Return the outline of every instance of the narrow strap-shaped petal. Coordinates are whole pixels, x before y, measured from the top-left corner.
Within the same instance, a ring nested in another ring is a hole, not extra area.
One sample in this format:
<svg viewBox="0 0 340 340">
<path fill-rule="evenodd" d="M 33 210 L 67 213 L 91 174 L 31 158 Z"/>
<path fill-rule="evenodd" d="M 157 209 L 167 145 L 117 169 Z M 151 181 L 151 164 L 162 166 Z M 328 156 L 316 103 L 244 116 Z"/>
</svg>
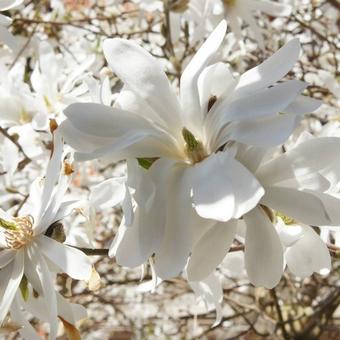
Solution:
<svg viewBox="0 0 340 340">
<path fill-rule="evenodd" d="M 290 41 L 261 64 L 251 69 L 243 74 L 237 87 L 238 96 L 239 95 L 265 88 L 273 84 L 279 80 L 290 71 L 298 59 L 300 52 L 300 44 L 298 39 L 294 39 Z"/>
<path fill-rule="evenodd" d="M 329 225 L 331 222 L 330 217 L 321 199 L 320 199 L 311 193 L 298 190 L 293 188 L 277 187 L 265 187 L 265 195 L 261 198 L 261 203 L 283 214 L 300 222 L 310 225 L 318 225 L 316 226 Z"/>
<path fill-rule="evenodd" d="M 56 339 L 57 335 L 58 325 L 58 315 L 57 306 L 56 293 L 51 274 L 47 264 L 36 245 L 32 245 L 32 255 L 35 259 L 36 268 L 35 268 L 40 280 L 44 299 L 46 313 L 48 317 L 50 329 L 50 339 Z"/>
<path fill-rule="evenodd" d="M 274 287 L 279 283 L 283 270 L 283 250 L 280 239 L 274 227 L 261 208 L 256 208 L 244 216 L 244 219 L 247 226 L 245 244 L 245 264 L 248 276 L 252 284 L 259 287 L 264 287 L 270 289 Z"/>
<path fill-rule="evenodd" d="M 266 163 L 259 168 L 256 174 L 261 183 L 268 185 L 274 185 L 296 177 L 308 176 L 314 173 L 322 171 L 323 174 L 330 174 L 334 173 L 334 165 L 340 163 L 338 155 L 340 146 L 340 138 L 336 137 L 323 137 L 321 138 L 313 138 L 302 143 L 278 157 Z"/>
<path fill-rule="evenodd" d="M 0 325 L 2 324 L 8 312 L 16 293 L 18 289 L 23 275 L 24 269 L 24 254 L 23 250 L 18 250 L 14 260 L 11 264 L 11 270 L 8 282 L 6 283 L 4 287 L 1 287 L 2 290 L 0 298 Z"/>
<path fill-rule="evenodd" d="M 201 109 L 198 88 L 198 78 L 203 69 L 211 63 L 222 43 L 226 32 L 227 25 L 224 19 L 215 29 L 201 47 L 192 59 L 185 69 L 181 77 L 180 84 L 180 89 L 181 101 L 184 118 L 185 127 L 195 134 L 201 135 L 201 127 L 204 116 Z"/>
<path fill-rule="evenodd" d="M 104 55 L 113 71 L 135 94 L 145 100 L 149 105 L 161 118 L 167 122 L 170 130 L 175 132 L 180 122 L 180 109 L 178 101 L 162 68 L 159 62 L 155 59 L 145 50 L 134 42 L 122 39 L 117 38 L 113 39 L 108 39 L 104 41 L 103 46 Z"/>
<path fill-rule="evenodd" d="M 18 297 L 16 297 L 13 302 L 11 309 L 11 318 L 14 322 L 18 323 L 21 327 L 19 330 L 20 335 L 25 339 L 34 340 L 41 340 L 41 339 L 40 335 L 39 337 L 36 331 L 29 321 L 27 320 L 27 316 L 22 312 L 19 301 Z"/>
<path fill-rule="evenodd" d="M 60 243 L 54 240 L 43 235 L 41 235 L 36 241 L 39 247 L 39 250 L 42 251 L 47 258 L 54 263 L 64 272 L 74 279 L 81 280 L 88 280 L 90 277 L 92 268 L 91 263 L 89 259 L 84 253 L 79 250 L 69 246 Z"/>
<path fill-rule="evenodd" d="M 210 275 L 222 261 L 226 255 L 234 239 L 237 228 L 237 220 L 231 220 L 225 223 L 220 222 L 210 228 L 195 245 L 188 263 L 187 269 L 188 281 L 199 281 L 204 279 Z"/>
</svg>

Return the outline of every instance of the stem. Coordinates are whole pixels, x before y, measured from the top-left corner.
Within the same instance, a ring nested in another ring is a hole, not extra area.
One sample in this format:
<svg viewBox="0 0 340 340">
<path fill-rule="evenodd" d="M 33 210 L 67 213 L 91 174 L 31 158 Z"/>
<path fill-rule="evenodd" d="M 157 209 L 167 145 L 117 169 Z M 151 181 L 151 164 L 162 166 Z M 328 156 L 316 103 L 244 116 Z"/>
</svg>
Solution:
<svg viewBox="0 0 340 340">
<path fill-rule="evenodd" d="M 279 321 L 279 325 L 282 331 L 282 334 L 285 340 L 289 340 L 290 338 L 285 328 L 285 324 L 282 313 L 279 303 L 278 298 L 276 293 L 275 288 L 274 288 L 270 290 L 270 291 L 274 301 L 275 306 L 278 316 Z"/>
</svg>

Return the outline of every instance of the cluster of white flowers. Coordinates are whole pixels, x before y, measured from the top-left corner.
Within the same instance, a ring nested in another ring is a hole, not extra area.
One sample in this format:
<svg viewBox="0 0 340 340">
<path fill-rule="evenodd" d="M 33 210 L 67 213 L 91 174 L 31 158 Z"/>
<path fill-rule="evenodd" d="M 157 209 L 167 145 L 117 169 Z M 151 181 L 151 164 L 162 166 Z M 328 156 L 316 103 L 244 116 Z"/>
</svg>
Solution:
<svg viewBox="0 0 340 340">
<path fill-rule="evenodd" d="M 49 323 L 49 339 L 57 339 L 59 318 L 72 339 L 81 338 L 75 323 L 86 316 L 86 308 L 68 301 L 54 284 L 59 273 L 67 274 L 72 279 L 85 281 L 91 291 L 101 284 L 88 254 L 101 254 L 95 239 L 95 213 L 112 214 L 111 208 L 120 205 L 123 215 L 117 233 L 108 227 L 111 239 L 105 251 L 119 266 L 150 268 L 152 279 L 143 288 L 152 291 L 165 280 L 183 276 L 197 295 L 216 309 L 216 324 L 222 320 L 221 295 L 223 283 L 215 271 L 220 266 L 233 270 L 225 261 L 228 253 L 235 253 L 246 270 L 248 280 L 255 286 L 271 289 L 278 285 L 286 268 L 301 279 L 316 273 L 327 275 L 331 269 L 331 258 L 327 243 L 331 238 L 333 248 L 338 249 L 340 221 L 340 137 L 336 120 L 315 132 L 305 128 L 305 117 L 320 109 L 322 101 L 307 95 L 308 84 L 292 72 L 301 58 L 301 42 L 292 34 L 283 42 L 271 41 L 269 29 L 259 29 L 258 14 L 288 18 L 294 10 L 294 3 L 259 0 L 236 0 L 118 1 L 114 5 L 99 1 L 109 16 L 91 19 L 97 5 L 94 1 L 51 1 L 49 11 L 33 14 L 33 5 L 16 0 L 0 1 L 0 12 L 19 8 L 13 21 L 6 15 L 0 14 L 0 323 L 3 332 L 18 331 L 26 339 L 41 339 L 28 319 L 33 316 Z M 320 86 L 326 86 L 333 100 L 339 97 L 339 86 L 329 70 L 319 70 L 316 74 Z M 242 30 L 244 21 L 266 59 L 248 58 L 254 50 L 254 40 L 246 41 Z M 132 26 L 153 35 L 145 46 L 127 30 Z M 12 23 L 13 32 L 29 23 L 33 28 L 22 36 L 14 36 L 8 27 Z M 118 31 L 117 22 L 128 13 L 136 13 L 124 24 L 125 34 Z M 109 177 L 101 175 L 101 167 L 114 169 Z M 266 43 L 276 50 L 269 54 Z M 69 14 L 75 16 L 66 25 Z M 80 13 L 89 16 L 83 20 Z M 157 23 L 159 17 L 164 24 Z"/>
</svg>

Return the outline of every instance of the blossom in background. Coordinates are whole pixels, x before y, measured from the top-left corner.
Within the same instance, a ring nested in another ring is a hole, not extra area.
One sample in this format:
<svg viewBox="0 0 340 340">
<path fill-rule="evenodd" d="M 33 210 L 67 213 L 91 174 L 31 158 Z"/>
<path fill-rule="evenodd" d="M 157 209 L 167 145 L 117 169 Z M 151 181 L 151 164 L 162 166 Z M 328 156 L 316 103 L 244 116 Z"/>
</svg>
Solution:
<svg viewBox="0 0 340 340">
<path fill-rule="evenodd" d="M 39 48 L 39 59 L 35 65 L 31 78 L 31 82 L 36 100 L 37 104 L 37 113 L 34 118 L 34 126 L 38 129 L 46 129 L 48 126 L 48 122 L 52 115 L 56 116 L 60 114 L 65 107 L 71 103 L 79 101 L 88 90 L 88 88 L 82 80 L 89 74 L 85 72 L 95 61 L 94 55 L 85 58 L 82 62 L 71 68 L 70 66 L 64 63 L 60 56 L 55 53 L 52 46 L 47 42 L 41 42 Z"/>
<path fill-rule="evenodd" d="M 18 48 L 18 44 L 16 38 L 8 31 L 6 27 L 11 24 L 12 20 L 8 17 L 1 14 L 0 15 L 0 43 L 3 43 L 13 50 L 15 52 Z M 2 0 L 0 3 L 0 12 L 5 11 L 16 8 L 16 7 L 20 6 L 23 2 L 23 0 Z"/>
<path fill-rule="evenodd" d="M 4 322 L 8 312 L 14 312 L 14 318 L 19 318 L 17 301 L 21 292 L 25 300 L 34 298 L 28 294 L 29 290 L 28 282 L 43 300 L 45 313 L 50 323 L 50 338 L 55 340 L 57 331 L 58 305 L 58 298 L 53 284 L 51 272 L 64 272 L 74 279 L 83 280 L 88 280 L 91 274 L 92 266 L 86 255 L 77 249 L 64 245 L 45 235 L 48 228 L 68 215 L 75 206 L 76 201 L 64 201 L 63 197 L 68 187 L 70 176 L 65 173 L 63 159 L 63 143 L 59 133 L 55 131 L 53 155 L 48 165 L 43 187 L 41 177 L 32 184 L 28 202 L 22 208 L 19 217 L 14 217 L 4 211 L 0 210 L 0 260 L 0 325 Z"/>
<path fill-rule="evenodd" d="M 257 20 L 254 16 L 254 13 L 258 12 L 262 12 L 274 17 L 281 16 L 289 16 L 292 11 L 292 6 L 290 5 L 273 1 L 263 0 L 222 0 L 218 1 L 214 0 L 191 0 L 193 3 L 192 7 L 198 9 L 201 18 L 197 23 L 199 31 L 203 29 L 202 26 L 209 30 L 221 17 L 226 17 L 232 31 L 238 40 L 242 42 L 242 25 L 244 21 L 249 27 L 249 32 L 257 41 L 261 49 L 265 49 L 263 33 L 257 22 Z"/>
<path fill-rule="evenodd" d="M 226 22 L 222 21 L 192 59 L 182 75 L 180 85 L 180 98 L 177 99 L 164 72 L 154 58 L 133 42 L 120 39 L 109 39 L 104 42 L 104 53 L 111 68 L 125 84 L 113 108 L 98 104 L 78 103 L 69 106 L 64 112 L 67 117 L 61 127 L 65 140 L 77 151 L 75 158 L 81 161 L 103 157 L 114 161 L 137 158 L 148 171 L 139 167 L 137 176 L 144 177 L 134 187 L 137 206 L 131 226 L 124 221 L 110 251 L 120 264 L 131 267 L 144 263 L 151 255 L 155 253 L 155 271 L 163 279 L 178 275 L 183 269 L 193 246 L 208 229 L 217 223 L 239 218 L 256 206 L 264 193 L 262 186 L 252 173 L 234 157 L 238 142 L 264 147 L 271 147 L 284 142 L 299 122 L 303 113 L 312 111 L 319 106 L 319 102 L 299 95 L 308 85 L 295 79 L 276 84 L 292 67 L 299 56 L 300 48 L 298 40 L 292 40 L 262 64 L 248 71 L 236 80 L 224 63 L 212 63 L 226 33 Z"/>
</svg>

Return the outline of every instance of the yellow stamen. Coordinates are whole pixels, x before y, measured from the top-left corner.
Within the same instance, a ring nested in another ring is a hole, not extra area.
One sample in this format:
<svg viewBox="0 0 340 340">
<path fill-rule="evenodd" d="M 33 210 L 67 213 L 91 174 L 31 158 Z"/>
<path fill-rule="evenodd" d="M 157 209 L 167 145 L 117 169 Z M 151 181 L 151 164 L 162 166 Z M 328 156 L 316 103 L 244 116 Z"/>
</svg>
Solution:
<svg viewBox="0 0 340 340">
<path fill-rule="evenodd" d="M 33 238 L 33 218 L 30 216 L 21 217 L 15 218 L 10 223 L 15 225 L 15 228 L 12 229 L 6 228 L 5 235 L 6 242 L 8 248 L 18 250 L 25 246 L 31 242 Z"/>
</svg>

